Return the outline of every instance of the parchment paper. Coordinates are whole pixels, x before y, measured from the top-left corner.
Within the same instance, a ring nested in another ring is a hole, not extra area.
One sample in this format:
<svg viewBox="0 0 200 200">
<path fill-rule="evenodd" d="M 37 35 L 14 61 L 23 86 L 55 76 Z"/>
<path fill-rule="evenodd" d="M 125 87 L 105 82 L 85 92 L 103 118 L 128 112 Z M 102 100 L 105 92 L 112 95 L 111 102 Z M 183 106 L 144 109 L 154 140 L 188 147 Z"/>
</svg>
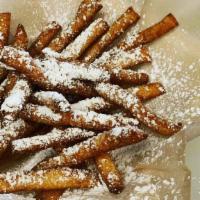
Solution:
<svg viewBox="0 0 200 200">
<path fill-rule="evenodd" d="M 198 32 L 194 31 L 190 19 L 196 19 L 197 8 L 198 3 L 189 6 L 180 0 L 175 1 L 171 0 L 166 1 L 154 0 L 142 1 L 144 0 L 103 0 L 104 8 L 100 15 L 104 17 L 110 24 L 131 5 L 141 14 L 142 18 L 137 28 L 141 29 L 145 28 L 158 21 L 170 12 L 171 12 L 177 17 L 180 24 L 179 28 L 173 31 L 158 41 L 151 45 L 151 52 L 153 59 L 152 65 L 143 66 L 137 70 L 141 71 L 145 71 L 149 73 L 152 81 L 161 81 L 167 90 L 166 94 L 148 103 L 147 106 L 159 114 L 174 121 L 182 121 L 185 125 L 185 130 L 168 139 L 160 137 L 151 132 L 147 131 L 150 135 L 148 140 L 137 145 L 122 149 L 112 152 L 117 164 L 124 174 L 126 186 L 124 191 L 119 195 L 113 195 L 109 193 L 105 187 L 97 187 L 88 191 L 66 191 L 61 198 L 62 200 L 71 199 L 85 200 L 100 199 L 149 200 L 190 200 L 190 172 L 185 165 L 184 150 L 185 152 L 185 134 L 190 139 L 194 134 L 198 135 L 198 129 L 193 128 L 193 123 L 197 125 L 200 118 L 200 69 Z M 22 23 L 25 27 L 31 39 L 35 38 L 41 29 L 47 21 L 55 20 L 63 24 L 69 22 L 73 17 L 80 0 L 0 0 L 0 11 L 12 11 L 12 31 L 13 33 L 18 23 Z M 23 170 L 26 165 L 30 166 L 34 161 L 38 163 L 42 156 L 37 154 L 35 157 L 25 159 L 21 162 L 23 167 L 19 167 L 19 163 L 13 163 L 11 168 L 5 168 L 8 170 L 18 169 Z M 6 195 L 0 195 L 0 199 L 22 199 L 20 193 L 18 196 Z M 24 199 L 32 199 L 31 194 Z M 132 33 L 136 28 L 132 28 Z"/>
</svg>

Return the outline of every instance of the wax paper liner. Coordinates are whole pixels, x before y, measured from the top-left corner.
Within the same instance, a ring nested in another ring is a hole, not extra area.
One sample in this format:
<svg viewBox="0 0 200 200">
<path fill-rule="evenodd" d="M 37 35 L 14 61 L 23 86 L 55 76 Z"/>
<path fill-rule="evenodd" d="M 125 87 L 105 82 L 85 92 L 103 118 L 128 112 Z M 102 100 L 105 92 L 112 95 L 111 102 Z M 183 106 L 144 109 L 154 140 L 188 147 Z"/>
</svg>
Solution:
<svg viewBox="0 0 200 200">
<path fill-rule="evenodd" d="M 76 190 L 74 191 L 65 191 L 61 199 L 68 199 L 88 200 L 95 199 L 154 200 L 190 200 L 190 172 L 185 165 L 185 146 L 186 142 L 185 135 L 188 138 L 198 135 L 198 122 L 200 119 L 200 77 L 199 42 L 196 31 L 192 29 L 191 24 L 197 10 L 198 1 L 189 6 L 181 1 L 174 2 L 173 0 L 166 1 L 152 0 L 145 1 L 141 0 L 102 0 L 104 7 L 99 16 L 103 17 L 111 24 L 119 15 L 125 11 L 128 6 L 132 5 L 138 13 L 142 16 L 138 25 L 130 30 L 129 34 L 149 26 L 161 19 L 170 12 L 176 16 L 180 24 L 178 28 L 165 36 L 150 46 L 150 49 L 153 60 L 153 64 L 140 67 L 138 70 L 148 72 L 152 81 L 158 81 L 162 83 L 166 89 L 166 94 L 147 103 L 148 107 L 158 114 L 176 122 L 181 121 L 185 126 L 183 131 L 170 138 L 163 138 L 146 130 L 149 134 L 149 138 L 141 143 L 136 145 L 123 148 L 112 152 L 115 161 L 119 168 L 124 174 L 125 189 L 120 195 L 114 195 L 108 192 L 105 185 L 96 187 L 87 191 Z M 12 11 L 12 32 L 13 34 L 18 23 L 22 23 L 25 27 L 31 40 L 37 36 L 41 29 L 47 21 L 56 20 L 62 25 L 68 22 L 72 19 L 81 0 L 9 0 L 10 1 L 0 0 L 1 6 L 0 11 Z M 30 170 L 34 165 L 45 157 L 53 154 L 52 150 L 48 149 L 37 154 L 16 162 L 4 164 L 0 167 L 2 172 L 16 170 Z M 33 199 L 34 194 L 10 194 L 8 195 L 0 195 L 0 199 Z"/>
</svg>

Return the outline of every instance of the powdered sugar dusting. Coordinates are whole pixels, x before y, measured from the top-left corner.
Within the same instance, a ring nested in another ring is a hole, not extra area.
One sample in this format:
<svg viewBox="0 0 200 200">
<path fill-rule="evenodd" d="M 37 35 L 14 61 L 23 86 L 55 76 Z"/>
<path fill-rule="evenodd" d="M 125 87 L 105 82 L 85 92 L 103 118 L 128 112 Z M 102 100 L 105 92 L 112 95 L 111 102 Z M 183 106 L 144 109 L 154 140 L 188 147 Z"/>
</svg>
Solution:
<svg viewBox="0 0 200 200">
<path fill-rule="evenodd" d="M 44 102 L 48 102 L 50 100 L 51 102 L 51 100 L 57 104 L 60 109 L 60 111 L 65 112 L 69 111 L 70 107 L 70 105 L 66 98 L 61 94 L 57 92 L 51 91 L 41 91 L 39 92 L 35 92 L 33 96 L 40 101 Z"/>
<path fill-rule="evenodd" d="M 15 86 L 14 87 L 8 95 L 8 96 L 5 100 L 1 106 L 1 111 L 7 113 L 12 113 L 18 111 L 22 109 L 25 102 L 30 95 L 31 94 L 31 90 L 29 85 L 27 81 L 22 79 L 17 81 Z"/>
</svg>

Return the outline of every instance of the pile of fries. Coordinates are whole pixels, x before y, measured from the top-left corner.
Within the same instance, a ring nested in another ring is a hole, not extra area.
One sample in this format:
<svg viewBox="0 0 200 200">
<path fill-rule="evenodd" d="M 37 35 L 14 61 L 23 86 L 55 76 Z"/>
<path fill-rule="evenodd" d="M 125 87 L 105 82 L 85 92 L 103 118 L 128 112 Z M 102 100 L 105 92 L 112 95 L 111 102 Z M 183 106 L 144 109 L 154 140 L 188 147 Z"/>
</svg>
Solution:
<svg viewBox="0 0 200 200">
<path fill-rule="evenodd" d="M 49 148 L 53 148 L 57 155 L 47 159 L 38 164 L 29 172 L 10 172 L 0 175 L 0 193 L 10 193 L 22 191 L 37 191 L 37 199 L 59 199 L 65 189 L 85 189 L 93 187 L 104 182 L 111 193 L 121 193 L 124 185 L 122 176 L 109 152 L 128 145 L 132 145 L 146 139 L 148 135 L 142 130 L 141 125 L 144 125 L 158 134 L 168 137 L 180 131 L 182 127 L 181 123 L 175 124 L 156 115 L 145 106 L 144 102 L 164 94 L 165 90 L 161 83 L 149 83 L 149 76 L 145 73 L 134 71 L 135 66 L 151 62 L 151 57 L 147 45 L 176 27 L 178 23 L 172 14 L 167 15 L 161 21 L 142 31 L 127 40 L 119 41 L 121 35 L 138 22 L 140 17 L 130 6 L 110 27 L 103 18 L 95 18 L 102 7 L 100 0 L 83 0 L 80 5 L 73 21 L 64 30 L 56 21 L 48 24 L 28 49 L 28 37 L 22 24 L 18 25 L 15 36 L 12 42 L 8 43 L 11 17 L 11 13 L 0 13 L 0 34 L 1 60 L 0 77 L 1 82 L 0 93 L 1 108 L 0 155 L 11 159 L 17 155 L 28 155 Z M 90 164 L 96 165 L 96 170 L 90 170 Z M 113 47 L 113 43 L 118 39 L 119 43 Z M 120 112 L 115 113 L 116 109 Z"/>
</svg>

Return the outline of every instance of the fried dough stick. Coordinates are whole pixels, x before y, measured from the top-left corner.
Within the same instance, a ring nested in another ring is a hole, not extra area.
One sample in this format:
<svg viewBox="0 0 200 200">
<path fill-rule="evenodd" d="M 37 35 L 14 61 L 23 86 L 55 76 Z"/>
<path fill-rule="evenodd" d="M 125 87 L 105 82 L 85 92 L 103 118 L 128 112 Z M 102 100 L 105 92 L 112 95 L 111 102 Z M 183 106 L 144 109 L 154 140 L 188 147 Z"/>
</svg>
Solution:
<svg viewBox="0 0 200 200">
<path fill-rule="evenodd" d="M 111 102 L 123 107 L 131 112 L 133 116 L 137 118 L 140 122 L 144 124 L 151 129 L 162 135 L 169 136 L 174 134 L 181 130 L 182 126 L 182 123 L 174 124 L 166 120 L 159 117 L 149 111 L 141 102 L 139 98 L 135 95 L 128 92 L 127 90 L 123 89 L 116 85 L 106 84 L 101 83 L 96 86 L 96 89 L 100 96 L 101 96 Z"/>
<path fill-rule="evenodd" d="M 85 30 L 70 44 L 66 47 L 66 49 L 62 52 L 62 56 L 66 59 L 71 60 L 75 60 L 79 58 L 84 52 L 88 47 L 89 47 L 100 37 L 107 31 L 109 27 L 107 23 L 103 19 L 99 18 L 96 20 Z"/>
<path fill-rule="evenodd" d="M 12 13 L 0 13 L 0 48 L 1 48 L 6 45 L 8 44 L 10 30 L 11 14 Z"/>
<path fill-rule="evenodd" d="M 26 102 L 31 94 L 31 88 L 29 84 L 26 80 L 19 77 L 18 78 L 13 87 L 8 93 L 4 101 L 1 106 L 0 110 L 1 114 L 3 114 L 4 117 L 9 116 L 9 119 L 15 119 L 18 117 L 18 113 L 22 110 L 23 106 Z M 16 100 L 13 100 L 14 99 Z"/>
<path fill-rule="evenodd" d="M 88 49 L 83 57 L 83 60 L 90 63 L 94 61 L 96 58 L 100 56 L 105 49 L 106 48 L 116 39 L 127 30 L 127 29 L 138 21 L 140 17 L 139 16 L 133 9 L 132 7 L 129 7 L 123 15 L 122 15 L 114 22 L 105 35 L 100 38 L 92 47 Z"/>
<path fill-rule="evenodd" d="M 148 48 L 144 47 L 138 47 L 138 48 L 126 51 L 122 49 L 115 47 L 110 50 L 103 53 L 101 57 L 100 57 L 94 61 L 94 64 L 97 64 L 109 70 L 117 67 L 123 68 L 121 69 L 133 68 L 138 65 L 151 62 L 151 56 L 150 56 Z"/>
<path fill-rule="evenodd" d="M 34 131 L 34 127 L 30 124 L 21 119 L 18 119 L 13 121 L 5 120 L 3 121 L 4 127 L 3 126 L 0 130 L 0 156 L 7 150 L 11 142 L 11 141 L 29 134 L 33 132 Z"/>
<path fill-rule="evenodd" d="M 138 125 L 138 121 L 132 118 L 128 118 L 124 117 L 109 115 L 97 113 L 92 111 L 88 112 L 78 111 L 76 110 L 63 113 L 56 113 L 54 112 L 49 108 L 45 106 L 40 106 L 31 104 L 27 104 L 24 108 L 24 109 L 20 114 L 21 117 L 27 120 L 29 120 L 34 122 L 57 126 L 69 126 L 82 128 L 95 130 L 100 131 L 109 130 L 114 127 L 118 125 L 122 125 L 126 126 L 129 125 L 133 126 L 134 125 Z"/>
<path fill-rule="evenodd" d="M 53 82 L 48 80 L 48 77 L 45 77 L 44 73 L 40 67 L 36 66 L 33 59 L 31 58 L 27 52 L 15 49 L 16 48 L 6 46 L 2 51 L 2 56 L 1 60 L 6 64 L 14 68 L 21 73 L 25 75 L 30 81 L 44 89 L 49 90 L 53 90 L 60 91 L 63 93 L 77 94 L 81 96 L 91 97 L 96 95 L 96 91 L 92 88 L 90 84 L 88 84 L 81 82 L 77 80 L 66 81 L 59 83 L 58 81 L 64 80 L 59 78 L 58 78 L 56 82 L 54 80 Z M 52 74 L 52 76 L 55 77 L 55 73 Z"/>
<path fill-rule="evenodd" d="M 116 83 L 120 85 L 121 84 L 130 84 L 137 85 L 146 84 L 149 80 L 149 76 L 145 73 L 139 73 L 132 70 L 125 70 L 118 68 L 116 68 L 110 71 L 111 77 L 111 81 L 112 83 Z"/>
<path fill-rule="evenodd" d="M 39 92 L 35 92 L 32 96 L 31 101 L 36 104 L 43 105 L 44 105 L 52 109 L 53 111 L 58 112 L 66 112 L 70 110 L 70 104 L 66 98 L 61 94 L 57 92 L 51 91 L 41 91 Z"/>
<path fill-rule="evenodd" d="M 157 82 L 153 83 L 151 83 L 144 85 L 142 85 L 136 88 L 132 88 L 128 89 L 129 92 L 135 94 L 136 94 L 137 97 L 142 101 L 150 100 L 151 99 L 159 96 L 165 93 L 165 90 L 162 84 Z"/>
<path fill-rule="evenodd" d="M 11 90 L 12 90 L 15 85 L 18 78 L 18 77 L 17 73 L 13 72 L 10 72 L 5 80 L 1 83 L 0 88 L 0 102 L 2 103 L 3 101 L 10 91 Z"/>
<path fill-rule="evenodd" d="M 17 153 L 19 154 L 36 152 L 40 150 L 46 149 L 50 147 L 55 148 L 60 147 L 69 146 L 89 138 L 95 136 L 96 134 L 95 132 L 89 131 L 83 129 L 75 128 L 67 128 L 62 130 L 55 127 L 52 131 L 44 135 L 40 135 L 16 140 L 13 141 L 11 146 L 12 150 L 13 153 Z"/>
<path fill-rule="evenodd" d="M 48 47 L 52 50 L 57 52 L 61 52 L 66 46 L 74 40 L 76 36 L 78 36 L 81 32 L 83 30 L 91 23 L 95 16 L 102 7 L 99 0 L 83 0 L 80 5 L 77 12 L 75 19 L 68 25 L 66 29 L 63 29 L 59 35 L 50 43 Z"/>
<path fill-rule="evenodd" d="M 8 74 L 8 72 L 5 68 L 4 66 L 6 66 L 4 64 L 0 62 L 0 82 L 4 81 Z"/>
<path fill-rule="evenodd" d="M 99 112 L 108 110 L 113 108 L 115 106 L 101 97 L 94 97 L 92 98 L 88 98 L 80 101 L 71 105 L 72 110 L 91 111 Z M 165 90 L 162 84 L 160 83 L 149 83 L 149 84 L 138 86 L 140 87 L 132 88 L 128 89 L 129 92 L 134 94 L 142 101 L 151 100 L 149 99 L 155 98 L 165 93 Z"/>
<path fill-rule="evenodd" d="M 27 50 L 28 46 L 28 37 L 24 27 L 22 24 L 19 24 L 16 31 L 15 35 L 14 40 L 12 43 L 12 45 L 13 47 L 22 49 Z"/>
<path fill-rule="evenodd" d="M 106 184 L 108 188 L 111 193 L 116 193 L 116 194 L 120 193 L 123 189 L 124 187 L 123 180 L 121 172 L 117 169 L 117 167 L 113 161 L 111 156 L 107 153 L 104 153 L 94 158 L 95 162 L 95 163 L 98 170 L 103 180 Z"/>
<path fill-rule="evenodd" d="M 128 43 L 125 41 L 121 41 L 123 42 L 119 43 L 119 47 L 125 50 L 129 50 L 137 47 L 141 45 L 144 45 L 150 43 L 159 38 L 179 25 L 176 19 L 172 14 L 168 14 L 168 15 L 161 20 L 161 21 L 146 29 L 133 36 L 133 40 L 134 41 L 130 42 L 130 38 Z"/>
<path fill-rule="evenodd" d="M 94 186 L 95 185 L 97 181 L 95 177 L 89 170 L 85 170 L 65 168 L 60 168 L 58 169 L 41 170 L 26 172 L 8 172 L 5 174 L 1 174 L 0 177 L 0 193 L 8 193 L 22 191 L 33 191 L 44 190 L 65 189 L 90 188 Z"/>
<path fill-rule="evenodd" d="M 11 14 L 12 13 L 0 13 L 0 49 L 4 47 L 4 45 L 7 45 L 8 43 L 10 30 Z M 3 63 L 0 62 L 0 81 L 4 80 L 6 77 L 8 73 L 8 72 L 5 68 L 3 64 Z"/>
<path fill-rule="evenodd" d="M 64 190 L 49 190 L 47 191 L 42 191 L 37 194 L 36 199 L 37 200 L 59 200 L 59 199 L 64 192 Z"/>
<path fill-rule="evenodd" d="M 53 39 L 59 32 L 61 29 L 61 27 L 57 22 L 53 21 L 48 24 L 39 35 L 36 40 L 32 43 L 28 51 L 29 51 L 30 55 L 33 57 L 39 56 L 42 52 L 43 49 L 49 45 L 49 44 Z"/>
<path fill-rule="evenodd" d="M 131 127 L 117 127 L 109 131 L 104 132 L 97 135 L 71 147 L 64 149 L 63 150 L 59 155 L 42 162 L 38 165 L 38 168 L 46 169 L 61 166 L 75 166 L 83 162 L 88 159 L 98 156 L 103 153 L 106 152 L 125 146 L 140 142 L 148 137 L 143 132 L 143 131 L 134 126 Z"/>
</svg>

